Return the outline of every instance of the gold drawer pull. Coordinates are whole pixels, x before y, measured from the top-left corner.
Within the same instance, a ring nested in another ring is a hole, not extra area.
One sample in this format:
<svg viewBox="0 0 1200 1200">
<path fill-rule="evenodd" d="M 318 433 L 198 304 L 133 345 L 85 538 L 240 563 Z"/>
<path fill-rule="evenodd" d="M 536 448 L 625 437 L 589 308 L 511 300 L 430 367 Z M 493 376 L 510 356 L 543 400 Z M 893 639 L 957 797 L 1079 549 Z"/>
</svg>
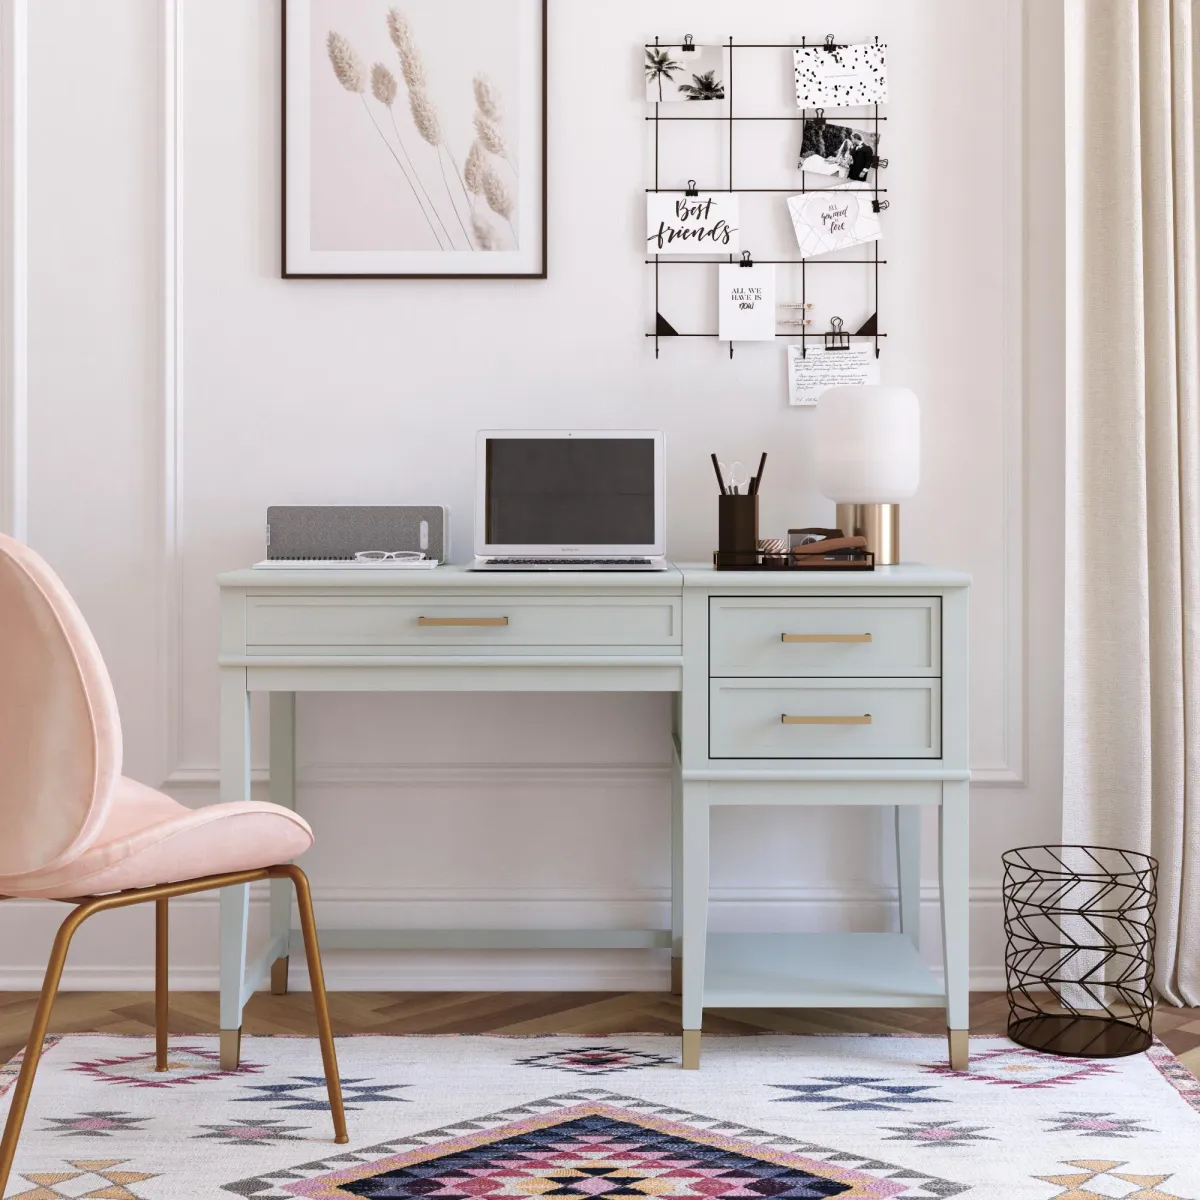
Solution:
<svg viewBox="0 0 1200 1200">
<path fill-rule="evenodd" d="M 868 633 L 856 634 L 790 634 L 784 633 L 781 637 L 782 642 L 792 644 L 797 643 L 812 644 L 816 643 L 827 644 L 866 644 L 872 642 L 872 634 Z"/>
<path fill-rule="evenodd" d="M 826 725 L 849 726 L 872 725 L 872 719 L 870 713 L 859 716 L 795 716 L 783 714 L 781 720 L 783 725 Z"/>
<path fill-rule="evenodd" d="M 420 627 L 507 627 L 510 619 L 506 616 L 492 617 L 432 617 L 420 616 L 417 622 Z"/>
</svg>

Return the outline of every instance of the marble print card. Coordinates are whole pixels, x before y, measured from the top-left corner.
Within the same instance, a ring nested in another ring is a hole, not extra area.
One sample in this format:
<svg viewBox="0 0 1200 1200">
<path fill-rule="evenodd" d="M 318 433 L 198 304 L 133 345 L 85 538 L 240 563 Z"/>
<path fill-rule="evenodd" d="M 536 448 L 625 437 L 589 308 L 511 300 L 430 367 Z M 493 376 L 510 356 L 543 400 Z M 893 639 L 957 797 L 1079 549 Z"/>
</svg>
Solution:
<svg viewBox="0 0 1200 1200">
<path fill-rule="evenodd" d="M 739 249 L 739 196 L 725 193 L 686 195 L 652 192 L 647 195 L 647 254 L 652 255 L 735 254 Z"/>
<path fill-rule="evenodd" d="M 860 244 L 877 240 L 880 236 L 880 218 L 873 210 L 870 198 L 845 191 L 805 193 L 788 198 L 788 206 L 800 249 L 801 257 L 805 259 L 836 252 Z"/>
<path fill-rule="evenodd" d="M 721 265 L 719 269 L 719 339 L 725 341 L 773 341 L 776 335 L 776 273 L 774 264 L 750 265 L 736 263 Z"/>
<path fill-rule="evenodd" d="M 802 108 L 850 106 L 884 104 L 888 103 L 887 46 L 883 42 L 841 46 L 829 49 L 822 45 L 794 49 L 797 105 Z"/>
</svg>

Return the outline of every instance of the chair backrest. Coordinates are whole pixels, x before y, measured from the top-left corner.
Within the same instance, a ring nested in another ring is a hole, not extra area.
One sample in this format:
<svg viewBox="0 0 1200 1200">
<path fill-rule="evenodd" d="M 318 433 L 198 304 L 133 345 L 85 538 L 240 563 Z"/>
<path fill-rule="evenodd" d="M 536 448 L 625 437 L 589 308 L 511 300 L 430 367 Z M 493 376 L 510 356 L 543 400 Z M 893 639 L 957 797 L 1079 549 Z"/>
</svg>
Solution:
<svg viewBox="0 0 1200 1200">
<path fill-rule="evenodd" d="M 0 534 L 0 891 L 3 895 L 3 877 L 66 865 L 89 847 L 100 827 L 122 765 L 122 739 L 115 696 L 103 659 L 84 618 L 60 580 L 40 556 L 16 540 Z"/>
</svg>

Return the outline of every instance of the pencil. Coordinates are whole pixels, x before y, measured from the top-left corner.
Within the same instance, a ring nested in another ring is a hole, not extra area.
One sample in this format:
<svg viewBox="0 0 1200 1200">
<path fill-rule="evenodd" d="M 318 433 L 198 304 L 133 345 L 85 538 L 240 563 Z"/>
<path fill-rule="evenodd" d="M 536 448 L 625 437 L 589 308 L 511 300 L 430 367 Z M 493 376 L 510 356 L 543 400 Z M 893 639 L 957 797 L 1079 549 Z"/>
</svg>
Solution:
<svg viewBox="0 0 1200 1200">
<path fill-rule="evenodd" d="M 767 453 L 763 452 L 761 456 L 760 463 L 757 474 L 755 475 L 751 489 L 751 493 L 757 495 L 759 491 L 761 480 L 767 457 Z"/>
<path fill-rule="evenodd" d="M 728 494 L 723 478 L 717 457 L 714 452 L 711 456 L 714 469 L 717 477 L 720 490 L 722 495 Z"/>
</svg>

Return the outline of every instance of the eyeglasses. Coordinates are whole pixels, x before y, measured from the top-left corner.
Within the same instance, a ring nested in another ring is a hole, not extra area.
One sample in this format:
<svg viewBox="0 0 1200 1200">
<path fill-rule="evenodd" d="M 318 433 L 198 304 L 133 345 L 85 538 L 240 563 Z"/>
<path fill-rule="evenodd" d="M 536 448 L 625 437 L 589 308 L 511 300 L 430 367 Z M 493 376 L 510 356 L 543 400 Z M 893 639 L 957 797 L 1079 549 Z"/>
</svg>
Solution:
<svg viewBox="0 0 1200 1200">
<path fill-rule="evenodd" d="M 401 551 L 391 552 L 371 550 L 356 552 L 354 556 L 355 561 L 364 562 L 403 561 L 403 562 L 423 560 L 426 556 L 422 551 Z"/>
</svg>

